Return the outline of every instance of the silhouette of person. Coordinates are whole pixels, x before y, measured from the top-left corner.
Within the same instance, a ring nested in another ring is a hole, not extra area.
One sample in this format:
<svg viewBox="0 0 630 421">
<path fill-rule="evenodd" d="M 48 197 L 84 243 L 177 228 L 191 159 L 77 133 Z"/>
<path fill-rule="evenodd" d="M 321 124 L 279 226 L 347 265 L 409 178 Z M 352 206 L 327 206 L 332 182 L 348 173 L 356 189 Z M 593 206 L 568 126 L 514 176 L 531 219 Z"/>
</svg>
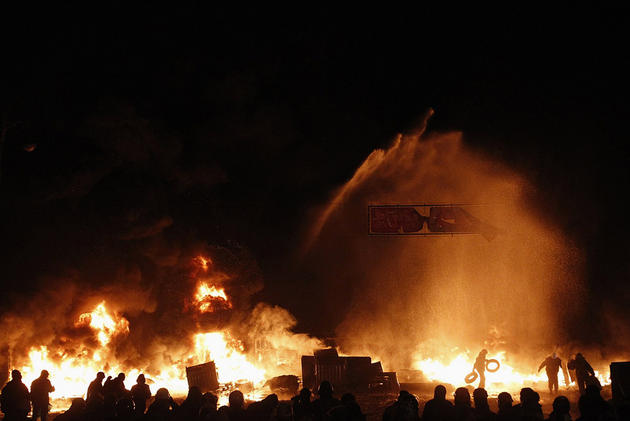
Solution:
<svg viewBox="0 0 630 421">
<path fill-rule="evenodd" d="M 594 370 L 586 360 L 581 353 L 577 353 L 575 359 L 570 362 L 571 366 L 569 369 L 575 370 L 576 376 L 576 380 L 580 393 L 583 394 L 587 385 L 587 383 L 590 377 L 594 376 Z"/>
<path fill-rule="evenodd" d="M 383 416 L 383 421 L 416 421 L 419 419 L 418 410 L 418 404 L 416 398 L 407 391 L 403 390 L 400 392 L 396 402 L 385 409 Z"/>
<path fill-rule="evenodd" d="M 55 421 L 84 421 L 86 418 L 86 402 L 81 398 L 76 398 L 72 400 L 70 408 L 63 413 L 55 417 Z"/>
<path fill-rule="evenodd" d="M 500 392 L 497 398 L 498 407 L 497 420 L 502 421 L 506 421 L 514 419 L 513 397 L 507 392 Z"/>
<path fill-rule="evenodd" d="M 343 420 L 350 421 L 366 421 L 366 416 L 362 412 L 360 407 L 354 395 L 350 393 L 347 393 L 342 396 L 341 400 L 342 406 L 345 410 Z"/>
<path fill-rule="evenodd" d="M 316 420 L 319 421 L 329 419 L 331 415 L 331 410 L 342 404 L 339 400 L 333 397 L 333 389 L 332 384 L 328 381 L 322 381 L 317 391 L 318 399 L 315 400 L 312 405 Z"/>
<path fill-rule="evenodd" d="M 486 349 L 482 349 L 476 358 L 474 365 L 473 370 L 477 372 L 479 376 L 479 383 L 478 388 L 485 388 L 485 373 L 487 361 L 486 357 L 487 357 L 488 352 Z"/>
<path fill-rule="evenodd" d="M 128 392 L 125 386 L 124 381 L 126 377 L 124 373 L 119 373 L 117 377 L 116 378 L 112 380 L 112 385 L 113 383 L 112 389 L 117 400 L 127 396 Z"/>
<path fill-rule="evenodd" d="M 88 388 L 86 397 L 86 401 L 89 406 L 92 401 L 103 401 L 104 397 L 103 381 L 106 375 L 102 372 L 98 372 L 95 379 L 91 382 Z"/>
<path fill-rule="evenodd" d="M 496 414 L 490 410 L 488 402 L 488 395 L 486 390 L 482 388 L 476 388 L 473 393 L 474 408 L 473 412 L 476 420 L 483 421 L 494 421 L 496 418 Z"/>
<path fill-rule="evenodd" d="M 212 393 L 207 392 L 202 395 L 202 406 L 200 412 L 200 419 L 203 421 L 216 421 L 218 417 L 217 416 L 217 409 L 218 397 Z"/>
<path fill-rule="evenodd" d="M 0 406 L 3 413 L 5 414 L 4 419 L 6 421 L 24 421 L 26 419 L 31 407 L 30 396 L 27 386 L 22 382 L 22 376 L 20 370 L 12 370 L 11 374 L 12 380 L 10 381 L 4 386 L 0 395 Z"/>
<path fill-rule="evenodd" d="M 42 370 L 39 378 L 34 380 L 31 385 L 31 397 L 33 409 L 32 416 L 33 421 L 40 417 L 42 421 L 46 421 L 48 413 L 49 397 L 49 393 L 54 391 L 55 389 L 48 378 L 49 374 L 47 370 Z"/>
<path fill-rule="evenodd" d="M 234 390 L 229 394 L 228 399 L 228 405 L 227 414 L 229 421 L 246 421 L 247 419 L 245 408 L 245 402 L 244 397 L 242 392 L 238 390 Z"/>
<path fill-rule="evenodd" d="M 422 419 L 424 421 L 437 421 L 446 420 L 452 417 L 453 407 L 452 403 L 446 400 L 446 388 L 442 385 L 437 385 L 434 390 L 434 398 L 428 401 L 425 405 L 423 410 Z"/>
<path fill-rule="evenodd" d="M 294 417 L 296 421 L 313 421 L 314 415 L 311 400 L 311 391 L 307 388 L 303 388 L 298 395 L 292 398 L 293 412 Z"/>
<path fill-rule="evenodd" d="M 522 388 L 520 392 L 520 403 L 514 407 L 515 416 L 522 420 L 540 420 L 544 419 L 541 406 L 539 403 L 540 397 L 537 392 L 530 388 Z"/>
<path fill-rule="evenodd" d="M 124 384 L 125 374 L 120 372 L 117 377 L 112 379 L 109 375 L 103 386 L 104 402 L 104 418 L 113 418 L 115 415 L 115 408 L 116 402 L 127 394 L 127 391 Z"/>
<path fill-rule="evenodd" d="M 557 396 L 554 400 L 552 405 L 553 409 L 549 416 L 548 421 L 571 421 L 570 410 L 570 402 L 568 398 L 564 396 Z"/>
<path fill-rule="evenodd" d="M 203 395 L 199 387 L 195 386 L 191 386 L 189 389 L 188 394 L 186 398 L 179 407 L 179 409 L 177 410 L 175 418 L 178 420 L 189 420 L 194 421 L 199 419 L 200 412 L 203 402 Z"/>
<path fill-rule="evenodd" d="M 153 421 L 166 421 L 171 419 L 174 413 L 178 408 L 178 406 L 170 395 L 166 388 L 161 388 L 156 391 L 154 402 L 149 407 L 146 414 L 147 418 Z"/>
<path fill-rule="evenodd" d="M 131 389 L 131 397 L 134 403 L 135 407 L 135 412 L 137 416 L 139 416 L 145 413 L 147 400 L 151 398 L 151 393 L 149 385 L 146 384 L 146 380 L 144 374 L 140 374 L 137 378 L 137 382 Z"/>
<path fill-rule="evenodd" d="M 471 404 L 470 394 L 467 388 L 461 387 L 455 390 L 454 397 L 454 415 L 453 419 L 456 421 L 471 421 L 475 419 Z"/>
<path fill-rule="evenodd" d="M 547 357 L 540 365 L 538 369 L 538 373 L 544 367 L 545 367 L 547 378 L 548 376 L 548 387 L 551 394 L 558 393 L 558 372 L 562 366 L 562 362 L 555 352 L 552 355 Z"/>
<path fill-rule="evenodd" d="M 606 420 L 611 420 L 615 419 L 612 409 L 606 401 L 601 396 L 599 388 L 594 385 L 590 385 L 585 388 L 585 393 L 578 399 L 578 407 L 580 411 L 580 418 L 577 420 L 591 420 L 595 421 Z"/>
</svg>

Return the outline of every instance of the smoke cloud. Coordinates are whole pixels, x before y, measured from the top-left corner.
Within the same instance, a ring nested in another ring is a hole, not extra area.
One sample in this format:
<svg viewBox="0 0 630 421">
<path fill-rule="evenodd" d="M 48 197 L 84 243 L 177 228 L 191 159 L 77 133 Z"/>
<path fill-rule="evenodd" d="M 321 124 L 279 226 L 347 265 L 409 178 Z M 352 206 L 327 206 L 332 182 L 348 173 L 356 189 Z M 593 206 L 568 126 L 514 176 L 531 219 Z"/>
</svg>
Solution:
<svg viewBox="0 0 630 421">
<path fill-rule="evenodd" d="M 338 340 L 344 352 L 368 354 L 381 359 L 389 369 L 413 367 L 416 359 L 445 355 L 455 350 L 476 352 L 483 347 L 507 351 L 512 359 L 523 359 L 536 352 L 544 354 L 569 341 L 565 333 L 565 328 L 578 308 L 584 293 L 581 278 L 581 255 L 558 231 L 541 220 L 529 199 L 530 186 L 527 181 L 503 165 L 467 148 L 460 133 L 426 133 L 424 126 L 418 132 L 398 136 L 388 149 L 373 151 L 346 184 L 342 186 L 320 214 L 306 243 L 305 261 L 326 261 L 318 276 L 328 290 L 349 291 L 345 317 L 336 330 Z M 476 217 L 500 229 L 500 235 L 490 242 L 478 235 L 417 237 L 367 236 L 367 205 L 372 204 L 408 204 L 412 203 L 466 203 L 483 205 L 466 208 Z"/>
</svg>

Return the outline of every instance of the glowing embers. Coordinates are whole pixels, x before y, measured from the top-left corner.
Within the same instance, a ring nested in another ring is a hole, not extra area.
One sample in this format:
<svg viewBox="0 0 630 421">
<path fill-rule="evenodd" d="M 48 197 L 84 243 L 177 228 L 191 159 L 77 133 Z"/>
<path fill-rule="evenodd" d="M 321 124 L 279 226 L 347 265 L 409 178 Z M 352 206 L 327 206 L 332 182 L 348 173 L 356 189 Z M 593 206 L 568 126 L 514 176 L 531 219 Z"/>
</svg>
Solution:
<svg viewBox="0 0 630 421">
<path fill-rule="evenodd" d="M 105 306 L 105 301 L 103 301 L 91 312 L 81 314 L 78 321 L 74 325 L 78 327 L 88 326 L 97 331 L 98 339 L 102 346 L 107 345 L 111 340 L 113 336 L 123 333 L 129 333 L 129 323 L 124 317 L 120 317 L 116 314 L 112 315 L 109 314 Z"/>
<path fill-rule="evenodd" d="M 248 361 L 244 351 L 244 347 L 241 342 L 233 338 L 226 332 L 211 332 L 207 333 L 199 333 L 194 336 L 195 352 L 198 361 L 214 361 L 217 369 L 219 383 L 237 383 L 245 381 L 251 382 L 255 385 L 264 381 L 265 377 L 265 370 L 257 367 Z"/>
</svg>

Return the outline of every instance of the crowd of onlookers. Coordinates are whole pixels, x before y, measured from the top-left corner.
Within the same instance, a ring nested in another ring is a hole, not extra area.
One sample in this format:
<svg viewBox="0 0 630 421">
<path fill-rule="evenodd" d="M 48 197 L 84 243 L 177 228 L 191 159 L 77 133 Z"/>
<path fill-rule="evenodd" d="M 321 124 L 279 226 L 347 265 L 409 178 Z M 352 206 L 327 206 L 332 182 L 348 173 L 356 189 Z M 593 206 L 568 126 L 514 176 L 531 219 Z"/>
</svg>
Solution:
<svg viewBox="0 0 630 421">
<path fill-rule="evenodd" d="M 354 395 L 346 392 L 339 400 L 335 397 L 332 385 L 326 381 L 321 383 L 314 398 L 309 389 L 305 388 L 289 401 L 280 401 L 277 395 L 272 394 L 260 401 L 252 402 L 247 405 L 243 394 L 237 390 L 230 392 L 228 405 L 218 407 L 218 397 L 211 392 L 202 393 L 198 387 L 191 387 L 185 400 L 178 404 L 165 388 L 158 389 L 153 397 L 143 375 L 138 376 L 136 384 L 128 391 L 124 384 L 125 375 L 121 373 L 116 378 L 106 377 L 100 371 L 88 387 L 86 398 L 74 398 L 69 409 L 54 418 L 58 421 L 231 421 L 366 421 L 366 416 L 362 411 Z M 504 392 L 498 395 L 496 408 L 490 408 L 487 391 L 482 388 L 475 389 L 471 398 L 469 390 L 463 387 L 455 390 L 453 403 L 446 398 L 446 388 L 440 385 L 435 387 L 434 398 L 426 402 L 421 411 L 418 399 L 409 392 L 401 391 L 396 401 L 387 407 L 382 414 L 382 421 L 533 421 L 538 420 L 571 421 L 571 403 L 565 396 L 557 396 L 553 403 L 553 410 L 546 417 L 543 412 L 538 393 L 530 388 L 523 388 L 520 393 L 519 403 L 515 404 L 510 393 Z M 32 408 L 32 419 L 48 420 L 49 394 L 54 388 L 48 378 L 48 372 L 42 371 L 41 376 L 32 383 L 30 392 L 22 381 L 20 371 L 13 370 L 11 380 L 4 387 L 0 396 L 1 407 L 5 421 L 26 421 Z M 630 406 L 614 406 L 602 398 L 599 387 L 589 386 L 580 397 L 578 403 L 579 421 L 630 420 Z"/>
</svg>

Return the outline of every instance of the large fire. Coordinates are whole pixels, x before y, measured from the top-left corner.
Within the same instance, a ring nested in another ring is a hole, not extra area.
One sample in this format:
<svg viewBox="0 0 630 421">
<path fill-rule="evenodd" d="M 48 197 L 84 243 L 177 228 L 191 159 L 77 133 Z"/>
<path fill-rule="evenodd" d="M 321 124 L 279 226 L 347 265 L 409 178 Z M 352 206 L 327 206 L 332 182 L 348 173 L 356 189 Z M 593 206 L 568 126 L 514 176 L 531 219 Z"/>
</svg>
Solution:
<svg viewBox="0 0 630 421">
<path fill-rule="evenodd" d="M 136 369 L 124 369 L 124 364 L 112 359 L 109 347 L 114 339 L 124 338 L 133 328 L 125 317 L 110 309 L 106 301 L 101 301 L 91 311 L 80 314 L 74 324 L 76 328 L 89 329 L 97 343 L 96 347 L 84 347 L 71 353 L 61 347 L 57 349 L 36 345 L 31 347 L 26 362 L 19 367 L 23 375 L 25 384 L 29 385 L 45 369 L 49 371 L 51 380 L 56 389 L 51 395 L 54 409 L 67 408 L 67 398 L 84 397 L 89 383 L 100 370 L 113 377 L 120 372 L 125 372 L 127 389 L 131 387 L 140 371 Z M 249 398 L 258 398 L 264 389 L 263 384 L 268 377 L 279 374 L 277 370 L 285 363 L 286 353 L 280 352 L 287 349 L 286 341 L 291 341 L 291 333 L 281 330 L 276 333 L 269 331 L 260 333 L 265 335 L 264 342 L 277 352 L 271 354 L 266 353 L 264 357 L 275 356 L 277 361 L 269 361 L 252 352 L 248 353 L 242 341 L 233 337 L 228 328 L 216 331 L 199 331 L 190 338 L 191 348 L 178 359 L 149 372 L 144 373 L 153 391 L 165 386 L 174 396 L 183 396 L 187 393 L 188 385 L 185 375 L 185 367 L 209 361 L 214 361 L 223 392 L 240 385 L 249 384 Z M 199 256 L 193 261 L 201 270 L 193 300 L 201 313 L 212 312 L 219 304 L 225 308 L 232 308 L 230 298 L 224 288 L 208 283 L 212 281 L 223 282 L 227 277 L 222 273 L 205 276 L 212 265 L 211 259 Z M 300 353 L 312 351 L 313 341 L 303 341 L 302 335 L 295 335 L 296 344 L 306 347 L 299 352 L 293 348 L 291 365 L 294 371 Z M 224 402 L 226 397 L 224 392 L 220 397 L 220 402 Z M 263 309 L 257 316 L 267 317 Z"/>
<path fill-rule="evenodd" d="M 228 328 L 212 331 L 198 331 L 189 338 L 190 348 L 178 358 L 144 372 L 153 391 L 165 386 L 174 396 L 184 396 L 188 389 L 184 367 L 214 360 L 222 392 L 246 385 L 251 399 L 256 399 L 269 392 L 263 385 L 270 377 L 281 374 L 299 374 L 299 356 L 321 345 L 318 341 L 305 335 L 294 334 L 286 328 L 291 325 L 291 315 L 277 308 L 258 306 L 252 313 L 252 318 L 263 322 L 249 330 L 249 340 L 258 346 L 256 352 L 246 349 L 244 342 L 233 335 Z M 85 396 L 87 386 L 98 371 L 103 371 L 108 375 L 115 376 L 120 372 L 126 372 L 128 389 L 142 371 L 138 369 L 129 369 L 129 365 L 112 357 L 110 346 L 113 342 L 127 337 L 134 328 L 128 319 L 109 307 L 104 299 L 94 306 L 91 311 L 80 314 L 74 323 L 75 328 L 89 329 L 96 345 L 70 351 L 62 346 L 57 348 L 35 345 L 31 347 L 26 362 L 19 367 L 28 386 L 44 368 L 51 373 L 51 380 L 56 389 L 51 395 L 54 409 L 62 409 L 68 405 L 68 398 Z M 425 380 L 460 386 L 464 384 L 464 376 L 472 370 L 475 354 L 467 350 L 452 349 L 448 352 L 429 358 L 418 352 L 411 368 L 421 371 Z M 546 388 L 545 373 L 538 373 L 535 366 L 515 366 L 506 351 L 495 351 L 487 357 L 500 360 L 501 366 L 497 373 L 486 373 L 486 388 L 492 395 L 507 390 L 513 393 L 524 386 L 534 386 L 541 390 Z M 210 258 L 198 258 L 193 259 L 201 270 L 196 282 L 193 300 L 201 313 L 213 312 L 219 304 L 226 308 L 231 308 L 230 298 L 224 287 L 211 284 L 212 280 L 224 283 L 226 276 L 220 273 L 207 276 L 212 264 Z M 602 385 L 609 382 L 607 375 L 596 373 Z M 220 402 L 225 403 L 226 393 L 221 393 Z M 65 338 L 58 338 L 62 344 Z"/>
</svg>

